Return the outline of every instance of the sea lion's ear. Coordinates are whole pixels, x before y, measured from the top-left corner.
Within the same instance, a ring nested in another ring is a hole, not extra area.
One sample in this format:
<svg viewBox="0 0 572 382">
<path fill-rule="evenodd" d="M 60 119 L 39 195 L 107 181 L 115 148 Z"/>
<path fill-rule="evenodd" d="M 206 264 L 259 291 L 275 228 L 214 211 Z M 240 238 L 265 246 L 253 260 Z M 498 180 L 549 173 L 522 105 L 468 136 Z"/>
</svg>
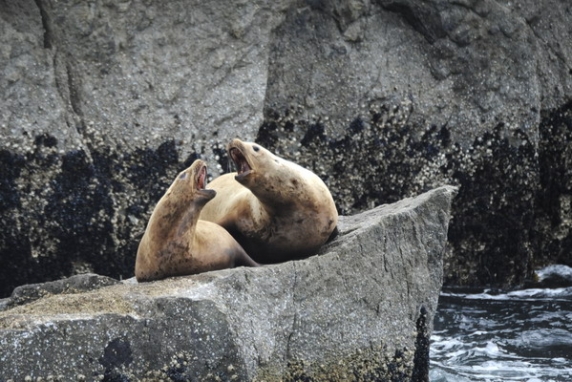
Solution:
<svg viewBox="0 0 572 382">
<path fill-rule="evenodd" d="M 179 179 L 183 180 L 187 178 L 187 172 L 184 172 L 179 175 Z"/>
</svg>

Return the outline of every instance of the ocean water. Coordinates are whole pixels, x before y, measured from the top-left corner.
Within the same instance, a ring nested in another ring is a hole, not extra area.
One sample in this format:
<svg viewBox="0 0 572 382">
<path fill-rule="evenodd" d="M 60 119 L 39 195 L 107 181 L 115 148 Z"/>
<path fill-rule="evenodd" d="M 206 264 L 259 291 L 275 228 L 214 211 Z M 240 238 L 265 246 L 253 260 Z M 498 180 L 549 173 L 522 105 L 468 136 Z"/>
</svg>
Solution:
<svg viewBox="0 0 572 382">
<path fill-rule="evenodd" d="M 456 290 L 443 290 L 440 296 L 438 310 L 435 318 L 430 353 L 431 359 L 430 378 L 431 382 L 506 381 L 541 382 L 548 381 L 572 381 L 572 287 L 562 288 L 527 289 L 510 292 L 496 292 L 485 290 L 469 292 Z"/>
</svg>

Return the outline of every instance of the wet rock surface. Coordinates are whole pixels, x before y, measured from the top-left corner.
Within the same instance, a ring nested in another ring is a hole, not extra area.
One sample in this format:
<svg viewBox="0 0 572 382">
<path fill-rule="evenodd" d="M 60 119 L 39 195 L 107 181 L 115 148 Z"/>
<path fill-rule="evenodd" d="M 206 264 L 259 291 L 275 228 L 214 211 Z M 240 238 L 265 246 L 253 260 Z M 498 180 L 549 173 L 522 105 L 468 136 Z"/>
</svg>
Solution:
<svg viewBox="0 0 572 382">
<path fill-rule="evenodd" d="M 568 266 L 558 264 L 554 264 L 535 271 L 535 276 L 527 286 L 531 288 L 567 288 L 572 286 L 572 268 Z"/>
<path fill-rule="evenodd" d="M 445 186 L 397 203 L 384 205 L 357 215 L 341 217 L 338 237 L 322 248 L 319 254 L 304 260 L 253 268 L 238 268 L 139 284 L 133 279 L 105 287 L 107 280 L 93 275 L 83 275 L 53 283 L 21 289 L 11 297 L 16 300 L 31 289 L 51 291 L 41 297 L 0 312 L 0 379 L 91 380 L 223 380 L 293 381 L 360 380 L 426 380 L 428 368 L 428 343 L 442 280 L 442 258 L 446 245 L 451 202 L 457 191 L 455 187 Z M 72 292 L 62 290 L 62 285 L 83 285 Z"/>
<path fill-rule="evenodd" d="M 7 297 L 17 285 L 41 282 L 87 272 L 118 278 L 131 278 L 138 241 L 153 208 L 174 175 L 198 157 L 208 160 L 212 176 L 231 169 L 223 147 L 233 136 L 257 141 L 283 156 L 314 170 L 329 185 L 341 213 L 352 213 L 417 194 L 443 184 L 460 185 L 459 197 L 455 200 L 445 264 L 445 282 L 450 285 L 511 286 L 522 284 L 534 269 L 551 263 L 572 264 L 570 133 L 572 129 L 572 38 L 569 26 L 570 4 L 556 0 L 542 2 L 472 1 L 282 1 L 270 3 L 217 1 L 193 4 L 180 0 L 161 5 L 141 0 L 125 2 L 2 0 L 0 4 L 0 90 L 1 98 L 0 133 L 0 296 Z"/>
</svg>

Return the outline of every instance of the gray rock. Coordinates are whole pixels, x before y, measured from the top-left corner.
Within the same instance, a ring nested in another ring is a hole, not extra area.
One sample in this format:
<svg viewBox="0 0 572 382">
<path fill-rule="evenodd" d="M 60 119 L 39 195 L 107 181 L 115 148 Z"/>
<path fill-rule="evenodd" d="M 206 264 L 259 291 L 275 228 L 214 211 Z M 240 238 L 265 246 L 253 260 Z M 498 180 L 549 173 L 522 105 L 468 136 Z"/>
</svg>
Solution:
<svg viewBox="0 0 572 382">
<path fill-rule="evenodd" d="M 88 271 L 116 278 L 131 278 L 138 239 L 155 204 L 176 174 L 199 156 L 208 161 L 212 175 L 230 170 L 224 146 L 234 136 L 258 142 L 318 173 L 330 187 L 340 211 L 347 215 L 423 192 L 444 183 L 460 185 L 460 193 L 453 207 L 449 249 L 445 258 L 445 280 L 448 284 L 510 286 L 521 284 L 537 267 L 556 262 L 571 265 L 572 237 L 570 167 L 572 96 L 572 42 L 569 5 L 561 0 L 508 2 L 503 0 L 424 1 L 416 0 L 350 0 L 212 1 L 193 4 L 180 0 L 160 4 L 147 1 L 5 0 L 0 1 L 0 135 L 0 261 L 0 296 L 7 296 L 17 285 L 53 280 Z"/>
<path fill-rule="evenodd" d="M 304 260 L 254 268 L 238 268 L 141 284 L 130 281 L 85 292 L 51 295 L 0 313 L 0 379 L 51 378 L 57 380 L 158 380 L 350 380 L 395 379 L 425 381 L 428 364 L 428 339 L 442 281 L 442 256 L 445 249 L 451 202 L 456 192 L 455 187 L 445 186 L 419 196 L 341 219 L 339 236 L 321 250 L 320 254 Z"/>
<path fill-rule="evenodd" d="M 534 282 L 530 283 L 529 287 L 551 288 L 555 288 L 572 287 L 572 268 L 568 266 L 557 264 L 546 267 L 535 271 L 535 278 Z"/>
<path fill-rule="evenodd" d="M 94 274 L 80 274 L 61 280 L 37 284 L 28 284 L 15 288 L 11 295 L 8 306 L 20 305 L 28 303 L 49 295 L 60 294 L 70 294 L 93 290 L 106 286 L 117 284 L 120 281 L 107 277 Z"/>
<path fill-rule="evenodd" d="M 147 1 L 83 1 L 5 0 L 0 3 L 0 109 L 0 165 L 2 169 L 0 195 L 0 258 L 11 266 L 0 270 L 1 296 L 18 285 L 92 271 L 117 278 L 132 276 L 137 233 L 143 231 L 152 208 L 174 175 L 198 155 L 207 156 L 212 174 L 220 173 L 222 168 L 216 159 L 226 143 L 237 135 L 253 137 L 261 121 L 267 76 L 267 60 L 271 31 L 283 18 L 283 10 L 291 2 L 279 1 L 271 4 L 220 1 L 192 4 L 181 0 L 158 5 Z"/>
<path fill-rule="evenodd" d="M 500 121 L 505 121 L 508 129 L 520 128 L 529 131 L 538 125 L 542 87 L 537 77 L 537 62 L 522 58 L 533 56 L 537 46 L 524 19 L 494 1 L 470 1 L 463 3 L 436 1 L 392 0 L 379 2 L 355 1 L 324 2 L 319 12 L 309 7 L 303 10 L 291 8 L 286 19 L 277 29 L 269 68 L 270 78 L 265 106 L 280 111 L 288 109 L 291 105 L 300 106 L 300 113 L 295 117 L 311 121 L 328 116 L 327 126 L 338 136 L 358 115 L 367 116 L 371 109 L 376 109 L 390 101 L 394 103 L 407 102 L 411 108 L 410 119 L 423 127 L 449 125 L 453 140 L 467 146 L 477 137 Z M 565 77 L 568 92 L 572 89 L 570 79 Z M 530 132 L 536 142 L 538 132 Z M 535 112 L 530 105 L 537 105 Z"/>
</svg>

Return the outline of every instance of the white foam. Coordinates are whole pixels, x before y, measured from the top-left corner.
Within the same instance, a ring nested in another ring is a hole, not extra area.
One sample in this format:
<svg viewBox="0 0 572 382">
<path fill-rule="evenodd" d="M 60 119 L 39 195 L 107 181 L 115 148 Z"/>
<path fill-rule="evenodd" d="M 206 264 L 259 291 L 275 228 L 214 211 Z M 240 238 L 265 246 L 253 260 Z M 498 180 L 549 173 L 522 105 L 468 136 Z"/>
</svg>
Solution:
<svg viewBox="0 0 572 382">
<path fill-rule="evenodd" d="M 520 299 L 518 300 L 526 299 L 539 300 L 560 298 L 569 300 L 572 299 L 572 287 L 568 287 L 564 288 L 533 288 L 520 290 L 497 294 L 491 294 L 488 289 L 481 293 L 469 294 L 462 293 L 442 292 L 440 296 L 453 297 L 469 300 L 483 300 L 502 301 Z"/>
</svg>

